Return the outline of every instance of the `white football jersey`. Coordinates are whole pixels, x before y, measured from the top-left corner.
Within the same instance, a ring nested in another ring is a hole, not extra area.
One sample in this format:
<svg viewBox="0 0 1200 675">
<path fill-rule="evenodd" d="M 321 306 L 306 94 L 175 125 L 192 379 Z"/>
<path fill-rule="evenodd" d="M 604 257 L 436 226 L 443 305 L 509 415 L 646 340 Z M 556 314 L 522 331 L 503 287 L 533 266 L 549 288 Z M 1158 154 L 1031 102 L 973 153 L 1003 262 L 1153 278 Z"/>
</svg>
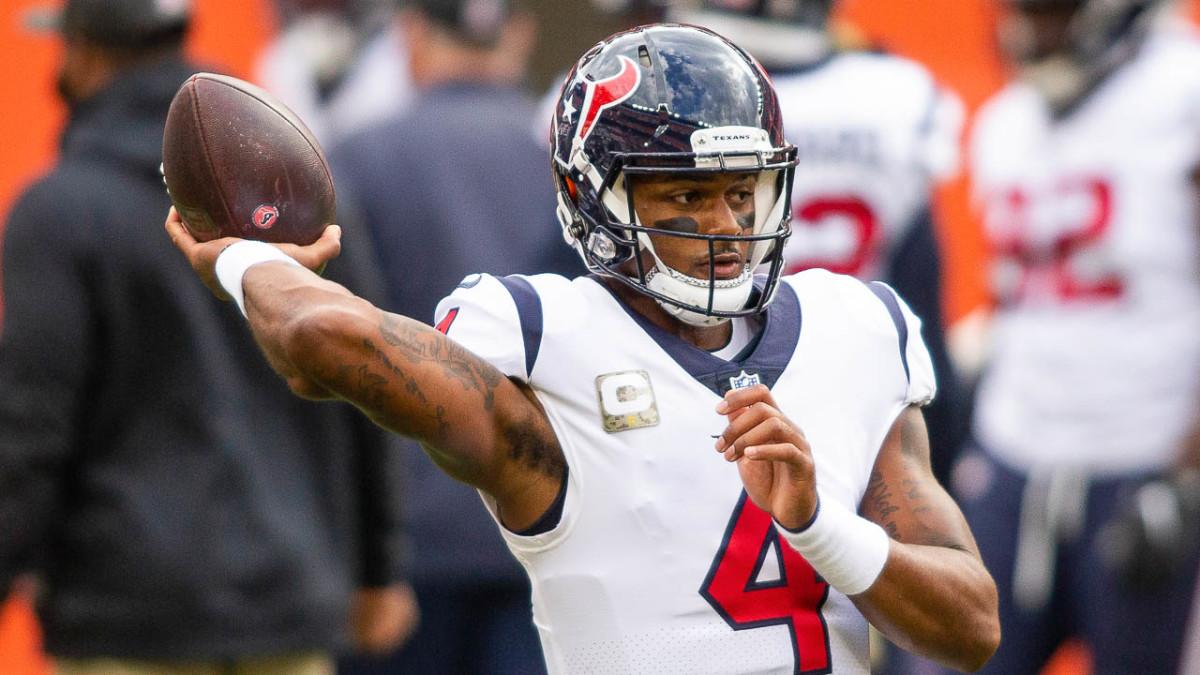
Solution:
<svg viewBox="0 0 1200 675">
<path fill-rule="evenodd" d="M 959 98 L 940 88 L 923 66 L 901 58 L 865 52 L 850 52 L 834 55 L 829 61 L 797 73 L 772 75 L 781 108 L 787 140 L 798 147 L 792 203 L 793 233 L 785 250 L 789 272 L 818 267 L 867 279 L 879 278 L 882 266 L 909 226 L 927 209 L 932 182 L 952 176 L 958 170 L 959 148 L 964 110 Z"/>
<path fill-rule="evenodd" d="M 534 613 L 550 673 L 676 675 L 820 672 L 869 673 L 868 626 L 849 600 L 824 583 L 801 556 L 781 541 L 766 515 L 747 500 L 736 468 L 714 450 L 714 440 L 728 422 L 714 410 L 722 394 L 732 388 L 767 383 L 783 412 L 802 427 L 812 445 L 819 483 L 829 497 L 857 511 L 879 448 L 894 419 L 907 404 L 927 402 L 934 394 L 934 377 L 917 319 L 888 287 L 815 270 L 787 278 L 766 313 L 762 331 L 742 360 L 724 361 L 679 339 L 626 308 L 595 278 L 471 276 L 438 306 L 437 323 L 451 337 L 513 378 L 528 382 L 545 408 L 570 467 L 562 518 L 553 530 L 534 536 L 519 536 L 501 528 L 509 547 L 531 576 Z"/>
<path fill-rule="evenodd" d="M 982 109 L 971 146 L 975 193 L 997 258 L 991 277 L 999 303 L 990 362 L 977 402 L 976 428 L 983 443 L 1001 458 L 1023 469 L 1037 464 L 1072 465 L 1100 473 L 1161 469 L 1176 457 L 1185 427 L 1196 413 L 1200 392 L 1200 220 L 1191 176 L 1200 164 L 1200 40 L 1174 29 L 1151 38 L 1137 58 L 1113 74 L 1068 117 L 1053 122 L 1042 99 L 1026 84 L 1011 84 Z"/>
</svg>

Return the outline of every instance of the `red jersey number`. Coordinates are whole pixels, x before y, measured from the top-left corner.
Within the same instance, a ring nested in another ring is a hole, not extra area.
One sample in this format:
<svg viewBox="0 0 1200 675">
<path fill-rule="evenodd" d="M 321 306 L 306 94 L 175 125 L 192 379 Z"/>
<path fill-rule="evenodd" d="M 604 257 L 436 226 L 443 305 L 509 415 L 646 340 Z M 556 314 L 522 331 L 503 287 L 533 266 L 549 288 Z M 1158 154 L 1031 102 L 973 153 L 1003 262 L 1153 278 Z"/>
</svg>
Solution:
<svg viewBox="0 0 1200 675">
<path fill-rule="evenodd" d="M 786 624 L 791 634 L 797 675 L 812 675 L 832 672 L 828 630 L 821 610 L 828 596 L 829 586 L 816 573 L 803 557 L 782 540 L 773 526 L 771 517 L 756 506 L 743 491 L 727 527 L 723 541 L 700 592 L 705 599 L 735 631 Z M 758 578 L 766 557 L 774 551 L 781 571 L 778 580 L 759 583 Z"/>
<path fill-rule="evenodd" d="M 1124 279 L 1112 270 L 1106 271 L 1096 263 L 1096 248 L 1106 236 L 1112 224 L 1113 206 L 1113 191 L 1109 182 L 1103 178 L 1075 177 L 1062 180 L 1043 194 L 1018 186 L 999 191 L 990 202 L 987 217 L 989 230 L 998 260 L 995 289 L 998 300 L 1004 304 L 1035 298 L 1050 298 L 1062 303 L 1108 301 L 1121 297 L 1125 287 Z M 1086 276 L 1082 271 L 1090 268 Z"/>
<path fill-rule="evenodd" d="M 857 196 L 816 197 L 793 204 L 794 227 L 792 251 L 799 251 L 799 259 L 790 255 L 786 272 L 790 274 L 812 268 L 822 268 L 838 274 L 860 275 L 874 256 L 879 228 L 879 218 L 866 202 Z M 837 244 L 811 246 L 804 242 L 810 241 L 829 242 L 833 239 Z M 827 249 L 824 253 L 815 254 L 811 251 Z"/>
</svg>

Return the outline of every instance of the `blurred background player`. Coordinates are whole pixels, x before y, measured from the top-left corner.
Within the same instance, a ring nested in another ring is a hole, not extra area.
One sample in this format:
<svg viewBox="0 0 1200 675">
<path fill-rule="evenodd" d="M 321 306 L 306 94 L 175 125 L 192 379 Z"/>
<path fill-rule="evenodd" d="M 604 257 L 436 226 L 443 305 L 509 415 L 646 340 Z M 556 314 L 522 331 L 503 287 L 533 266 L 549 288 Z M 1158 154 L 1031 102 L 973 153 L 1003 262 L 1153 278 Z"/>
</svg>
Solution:
<svg viewBox="0 0 1200 675">
<path fill-rule="evenodd" d="M 517 3 L 504 0 L 411 0 L 402 19 L 416 95 L 408 111 L 351 137 L 330 153 L 345 206 L 353 201 L 372 234 L 388 281 L 389 299 L 384 308 L 431 323 L 437 303 L 473 270 L 501 274 L 552 272 L 574 276 L 584 271 L 577 256 L 564 243 L 554 215 L 554 191 L 546 176 L 546 152 L 526 133 L 535 109 L 524 88 L 528 62 L 536 37 L 535 19 Z M 414 442 L 406 456 L 406 513 L 414 541 L 413 582 L 423 615 L 419 630 L 398 654 L 383 662 L 343 662 L 342 673 L 530 674 L 544 671 L 538 638 L 532 623 L 528 581 L 499 535 L 477 492 L 442 473 Z"/>
<path fill-rule="evenodd" d="M 590 0 L 588 7 L 610 28 L 609 33 L 639 26 L 667 21 L 667 11 L 672 5 L 690 0 Z M 551 76 L 549 86 L 542 94 L 537 103 L 537 112 L 531 119 L 530 130 L 544 152 L 552 146 L 551 136 L 555 122 L 555 110 L 560 99 L 564 83 L 569 73 L 569 62 L 564 69 Z"/>
<path fill-rule="evenodd" d="M 1155 0 L 1008 0 L 999 36 L 1019 78 L 983 107 L 971 143 L 973 186 L 996 257 L 992 277 L 996 303 L 989 362 L 980 385 L 973 428 L 981 451 L 963 455 L 953 482 L 1001 593 L 1003 643 L 985 673 L 1036 673 L 1057 645 L 1070 636 L 1081 636 L 1091 651 L 1097 673 L 1175 673 L 1197 571 L 1200 375 L 1200 42 L 1191 30 L 1166 20 L 1168 3 Z"/>
<path fill-rule="evenodd" d="M 280 32 L 264 47 L 255 64 L 254 80 L 276 95 L 304 120 L 323 145 L 327 147 L 353 133 L 397 114 L 409 104 L 413 93 L 408 68 L 408 57 L 396 8 L 403 0 L 274 0 L 272 4 Z"/>
<path fill-rule="evenodd" d="M 922 319 L 922 334 L 931 353 L 938 378 L 938 398 L 923 410 L 928 423 L 935 475 L 946 485 L 950 467 L 967 431 L 967 399 L 947 353 L 943 321 L 942 265 L 931 205 L 934 187 L 957 172 L 964 109 L 957 97 L 939 85 L 922 65 L 893 55 L 842 48 L 830 22 L 834 0 L 700 0 L 670 3 L 667 18 L 709 28 L 747 49 L 770 74 L 780 98 L 787 139 L 799 149 L 792 196 L 792 234 L 786 250 L 788 273 L 816 267 L 869 280 L 881 279 L 892 285 Z"/>
<path fill-rule="evenodd" d="M 394 647 L 412 621 L 402 579 L 404 550 L 397 499 L 396 446 L 352 407 L 317 405 L 294 398 L 239 325 L 243 320 L 231 307 L 197 290 L 188 267 L 156 231 L 170 204 L 160 174 L 162 130 L 173 93 L 197 68 L 182 57 L 181 45 L 190 25 L 191 5 L 183 0 L 69 0 L 62 11 L 38 15 L 61 35 L 63 47 L 56 88 L 70 111 L 54 170 L 25 190 L 3 230 L 4 330 L 0 338 L 0 595 L 7 595 L 17 574 L 39 571 L 46 650 L 56 659 L 59 673 L 237 673 L 318 674 L 332 672 L 332 653 L 350 646 L 350 608 L 356 586 L 361 612 L 354 615 L 357 645 L 374 651 Z M 382 283 L 352 239 L 349 257 L 328 268 L 330 275 L 372 296 Z"/>
</svg>

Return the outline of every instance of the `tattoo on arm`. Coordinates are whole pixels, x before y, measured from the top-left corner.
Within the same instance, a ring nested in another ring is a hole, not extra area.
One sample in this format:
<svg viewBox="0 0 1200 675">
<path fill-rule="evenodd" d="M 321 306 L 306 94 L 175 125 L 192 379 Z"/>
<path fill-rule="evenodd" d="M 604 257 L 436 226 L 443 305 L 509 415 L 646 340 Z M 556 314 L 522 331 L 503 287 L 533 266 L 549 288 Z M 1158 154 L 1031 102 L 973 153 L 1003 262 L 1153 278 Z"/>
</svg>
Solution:
<svg viewBox="0 0 1200 675">
<path fill-rule="evenodd" d="M 562 450 L 554 438 L 552 430 L 546 430 L 544 420 L 528 418 L 504 428 L 504 436 L 509 448 L 509 456 L 515 461 L 533 470 L 550 477 L 560 479 L 565 475 L 566 463 Z"/>
<path fill-rule="evenodd" d="M 439 364 L 447 378 L 456 380 L 467 390 L 478 390 L 483 397 L 483 403 L 485 411 L 491 411 L 494 403 L 495 390 L 504 377 L 499 371 L 456 343 L 413 322 L 404 322 L 394 315 L 385 315 L 379 327 L 382 339 L 389 345 L 398 348 L 410 363 L 433 362 Z"/>
<path fill-rule="evenodd" d="M 358 398 L 377 411 L 403 409 L 408 426 L 427 430 L 428 437 L 420 438 L 432 455 L 449 436 L 451 425 L 446 407 L 429 400 L 422 384 L 430 385 L 429 374 L 414 372 L 423 364 L 436 364 L 447 382 L 457 382 L 465 392 L 478 392 L 483 411 L 491 412 L 495 406 L 497 389 L 505 379 L 502 373 L 458 344 L 423 326 L 386 313 L 378 325 L 381 344 L 371 339 L 363 339 L 363 346 L 372 363 L 356 366 L 342 366 L 339 376 L 350 385 Z M 552 429 L 541 415 L 529 414 L 505 421 L 501 434 L 511 459 L 529 468 L 553 477 L 561 477 L 565 471 L 565 461 Z M 390 400 L 398 391 L 407 399 L 402 403 Z"/>
<path fill-rule="evenodd" d="M 877 516 L 881 521 L 881 525 L 888 533 L 891 538 L 903 542 L 897 523 L 889 516 L 901 508 L 892 504 L 893 497 L 881 471 L 873 471 L 866 490 L 865 499 L 869 500 Z"/>
<path fill-rule="evenodd" d="M 872 473 L 863 499 L 878 522 L 894 540 L 964 550 L 969 550 L 955 537 L 940 531 L 934 523 L 949 515 L 941 502 L 942 496 L 929 481 L 933 480 L 929 470 L 929 445 L 920 423 L 907 413 L 901 420 L 900 435 L 900 460 L 902 471 L 890 480 L 899 482 L 894 486 L 880 469 Z"/>
<path fill-rule="evenodd" d="M 424 330 L 419 324 L 406 322 L 396 316 L 386 315 L 378 325 L 380 342 L 369 337 L 362 339 L 362 346 L 369 358 L 367 363 L 341 364 L 337 369 L 337 378 L 344 383 L 350 397 L 376 413 L 403 411 L 407 428 L 429 436 L 426 440 L 436 444 L 449 438 L 450 426 L 446 407 L 429 399 L 421 384 L 430 382 L 428 375 L 418 374 L 413 366 L 423 363 L 434 363 L 440 366 L 447 380 L 459 382 L 464 390 L 478 392 L 484 410 L 490 412 L 494 404 L 496 389 L 503 377 L 498 371 L 460 346 L 429 330 Z M 404 358 L 397 363 L 397 354 Z"/>
</svg>

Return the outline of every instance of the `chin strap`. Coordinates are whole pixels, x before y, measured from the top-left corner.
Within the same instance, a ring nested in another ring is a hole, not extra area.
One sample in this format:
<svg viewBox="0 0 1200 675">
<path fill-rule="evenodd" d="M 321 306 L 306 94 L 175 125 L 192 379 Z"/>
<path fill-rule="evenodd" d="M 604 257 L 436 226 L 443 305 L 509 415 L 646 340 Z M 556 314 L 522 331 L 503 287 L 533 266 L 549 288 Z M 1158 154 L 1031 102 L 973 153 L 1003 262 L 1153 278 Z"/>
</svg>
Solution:
<svg viewBox="0 0 1200 675">
<path fill-rule="evenodd" d="M 656 265 L 647 274 L 646 285 L 649 289 L 692 307 L 685 307 L 660 299 L 656 301 L 671 315 L 687 324 L 701 327 L 714 326 L 728 321 L 729 317 L 708 315 L 696 309 L 709 307 L 710 283 L 707 279 L 697 279 L 683 274 L 665 265 L 655 255 Z M 740 275 L 733 279 L 715 281 L 712 292 L 712 310 L 729 312 L 743 309 L 753 290 L 753 275 L 750 266 L 746 265 Z"/>
</svg>

